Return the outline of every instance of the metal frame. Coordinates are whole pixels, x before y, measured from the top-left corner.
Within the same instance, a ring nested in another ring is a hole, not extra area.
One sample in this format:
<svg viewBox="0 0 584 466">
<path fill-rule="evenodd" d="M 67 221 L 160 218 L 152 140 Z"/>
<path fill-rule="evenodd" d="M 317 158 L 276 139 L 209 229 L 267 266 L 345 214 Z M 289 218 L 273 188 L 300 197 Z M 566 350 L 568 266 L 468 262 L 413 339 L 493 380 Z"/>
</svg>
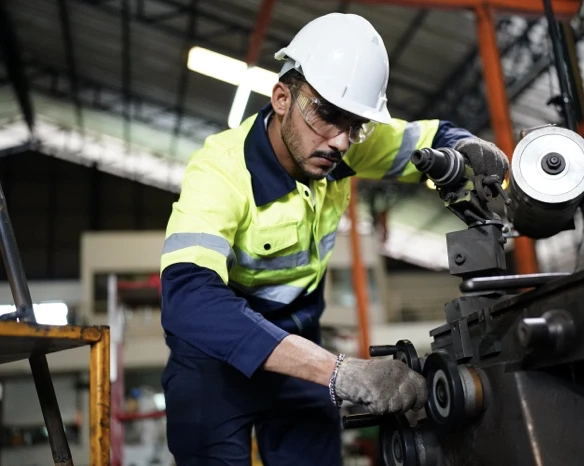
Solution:
<svg viewBox="0 0 584 466">
<path fill-rule="evenodd" d="M 482 83 L 484 74 L 478 44 L 462 62 L 459 68 L 455 69 L 450 77 L 423 109 L 417 115 L 418 119 L 430 115 L 462 124 L 472 132 L 479 133 L 489 125 L 490 121 L 487 97 Z M 498 41 L 504 44 L 500 51 L 501 62 L 508 64 L 503 70 L 507 97 L 509 101 L 514 101 L 527 91 L 539 76 L 550 68 L 552 64 L 547 43 L 547 22 L 541 18 L 527 21 L 520 33 L 514 33 L 515 26 L 506 20 L 497 22 L 496 31 Z M 581 34 L 575 40 L 581 40 Z"/>
<path fill-rule="evenodd" d="M 390 5 L 388 4 L 417 8 L 452 9 L 463 9 L 472 10 L 486 7 L 492 10 L 525 15 L 530 14 L 540 15 L 544 13 L 544 7 L 542 2 L 531 0 L 353 0 L 357 3 L 373 5 L 378 4 Z M 553 0 L 553 7 L 559 17 L 571 17 L 578 11 L 581 5 L 580 0 Z"/>
</svg>

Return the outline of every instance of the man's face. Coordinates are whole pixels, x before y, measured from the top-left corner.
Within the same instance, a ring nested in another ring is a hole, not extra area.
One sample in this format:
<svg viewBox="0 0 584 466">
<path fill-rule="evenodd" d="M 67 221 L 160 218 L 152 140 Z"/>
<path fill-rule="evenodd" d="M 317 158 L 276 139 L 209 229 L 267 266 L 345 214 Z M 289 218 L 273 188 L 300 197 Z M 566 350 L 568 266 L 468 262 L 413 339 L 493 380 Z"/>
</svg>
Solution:
<svg viewBox="0 0 584 466">
<path fill-rule="evenodd" d="M 318 180 L 327 176 L 340 161 L 351 145 L 349 138 L 351 127 L 357 127 L 366 121 L 333 106 L 318 96 L 315 91 L 305 84 L 300 88 L 291 88 L 292 99 L 289 109 L 282 122 L 281 136 L 283 141 L 296 164 L 307 178 Z"/>
</svg>

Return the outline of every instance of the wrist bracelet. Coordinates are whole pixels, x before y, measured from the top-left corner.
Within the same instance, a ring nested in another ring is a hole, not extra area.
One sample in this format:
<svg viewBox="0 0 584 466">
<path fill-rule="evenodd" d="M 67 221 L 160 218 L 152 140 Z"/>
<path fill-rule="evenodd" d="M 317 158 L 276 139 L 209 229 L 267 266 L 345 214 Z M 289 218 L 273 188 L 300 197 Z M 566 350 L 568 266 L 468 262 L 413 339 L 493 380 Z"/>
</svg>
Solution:
<svg viewBox="0 0 584 466">
<path fill-rule="evenodd" d="M 340 407 L 343 401 L 343 400 L 337 397 L 335 389 L 336 380 L 339 368 L 342 362 L 345 358 L 345 353 L 340 353 L 337 357 L 335 365 L 335 369 L 334 369 L 329 381 L 329 386 L 328 384 L 331 401 L 338 407 Z"/>
</svg>

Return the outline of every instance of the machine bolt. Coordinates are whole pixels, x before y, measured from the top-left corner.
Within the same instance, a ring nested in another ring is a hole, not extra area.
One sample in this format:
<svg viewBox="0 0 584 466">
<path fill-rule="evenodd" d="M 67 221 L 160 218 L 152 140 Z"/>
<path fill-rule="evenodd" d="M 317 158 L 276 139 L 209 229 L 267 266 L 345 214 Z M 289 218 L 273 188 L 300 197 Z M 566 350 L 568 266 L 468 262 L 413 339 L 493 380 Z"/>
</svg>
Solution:
<svg viewBox="0 0 584 466">
<path fill-rule="evenodd" d="M 466 257 L 462 254 L 458 253 L 459 254 L 456 254 L 454 259 L 456 264 L 458 265 L 462 265 L 466 261 Z"/>
<path fill-rule="evenodd" d="M 566 165 L 565 159 L 560 153 L 550 152 L 543 157 L 541 164 L 544 171 L 549 174 L 555 175 L 561 173 L 565 169 Z"/>
<path fill-rule="evenodd" d="M 445 408 L 448 404 L 448 397 L 447 388 L 443 380 L 441 380 L 437 383 L 436 390 L 436 399 L 439 405 L 443 408 Z"/>
</svg>

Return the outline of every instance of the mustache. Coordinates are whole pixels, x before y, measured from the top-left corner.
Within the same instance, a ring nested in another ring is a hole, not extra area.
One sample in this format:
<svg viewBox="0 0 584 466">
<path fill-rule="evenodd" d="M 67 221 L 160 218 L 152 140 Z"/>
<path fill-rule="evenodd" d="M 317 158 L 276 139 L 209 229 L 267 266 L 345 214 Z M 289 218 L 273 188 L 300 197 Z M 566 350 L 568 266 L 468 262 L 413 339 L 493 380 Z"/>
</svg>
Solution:
<svg viewBox="0 0 584 466">
<path fill-rule="evenodd" d="M 343 157 L 343 155 L 340 151 L 332 150 L 330 151 L 316 151 L 311 154 L 311 158 L 316 157 L 320 158 L 324 158 L 334 163 L 336 163 L 340 162 Z"/>
</svg>

